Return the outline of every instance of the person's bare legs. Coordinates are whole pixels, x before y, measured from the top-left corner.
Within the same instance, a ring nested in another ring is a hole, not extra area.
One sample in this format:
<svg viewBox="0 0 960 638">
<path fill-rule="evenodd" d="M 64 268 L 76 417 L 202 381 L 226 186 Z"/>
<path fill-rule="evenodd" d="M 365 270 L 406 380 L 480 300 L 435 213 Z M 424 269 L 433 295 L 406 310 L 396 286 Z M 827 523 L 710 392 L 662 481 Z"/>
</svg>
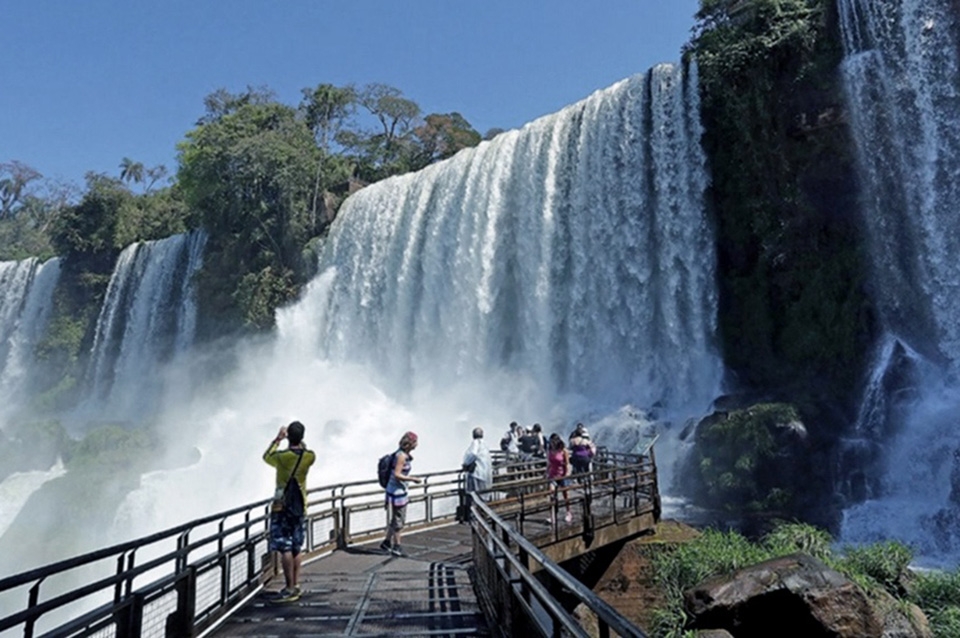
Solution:
<svg viewBox="0 0 960 638">
<path fill-rule="evenodd" d="M 293 587 L 299 590 L 300 586 L 299 582 L 300 578 L 302 559 L 302 552 L 294 556 L 292 561 L 293 573 Z"/>
<path fill-rule="evenodd" d="M 296 577 L 298 569 L 298 562 L 291 552 L 281 552 L 281 564 L 287 589 L 292 589 L 296 582 Z"/>
</svg>

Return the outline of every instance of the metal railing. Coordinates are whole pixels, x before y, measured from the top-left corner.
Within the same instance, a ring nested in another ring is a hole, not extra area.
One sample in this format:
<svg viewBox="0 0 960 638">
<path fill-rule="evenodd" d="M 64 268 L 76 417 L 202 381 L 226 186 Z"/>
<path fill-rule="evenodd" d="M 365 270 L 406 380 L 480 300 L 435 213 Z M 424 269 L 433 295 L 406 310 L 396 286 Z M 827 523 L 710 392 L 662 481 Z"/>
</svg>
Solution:
<svg viewBox="0 0 960 638">
<path fill-rule="evenodd" d="M 0 579 L 0 601 L 20 610 L 0 618 L 0 635 L 87 637 L 196 636 L 210 629 L 278 573 L 277 559 L 268 550 L 270 498 L 180 525 L 152 535 Z M 525 622 L 543 635 L 559 635 L 559 630 L 585 635 L 557 600 L 551 587 L 574 593 L 596 614 L 602 635 L 642 636 L 633 626 L 547 557 L 523 534 L 534 533 L 531 522 L 552 511 L 554 524 L 549 542 L 573 536 L 589 536 L 597 529 L 654 509 L 659 519 L 659 499 L 652 450 L 646 455 L 624 455 L 601 450 L 592 473 L 578 476 L 570 497 L 583 514 L 578 525 L 556 526 L 558 495 L 548 489 L 542 462 L 499 459 L 492 488 L 482 495 L 492 503 L 471 500 L 464 494 L 462 473 L 458 470 L 422 475 L 423 483 L 408 485 L 410 497 L 406 518 L 408 532 L 438 526 L 471 516 L 479 597 L 487 602 L 516 597 L 507 607 L 511 623 L 521 626 L 518 609 L 530 616 Z M 350 545 L 367 542 L 382 535 L 387 521 L 382 487 L 375 481 L 361 481 L 311 489 L 308 493 L 304 552 L 306 561 Z M 545 586 L 531 573 L 533 566 L 549 575 L 551 585 Z M 496 603 L 484 610 L 496 619 Z"/>
<path fill-rule="evenodd" d="M 267 499 L 179 525 L 162 532 L 0 579 L 0 601 L 20 610 L 0 618 L 0 635 L 84 637 L 192 636 L 203 632 L 277 573 L 278 565 L 268 550 L 267 538 L 271 500 Z M 383 533 L 386 523 L 383 490 L 375 480 L 309 489 L 304 559 L 316 558 L 338 547 L 364 542 Z M 462 498 L 462 480 L 457 470 L 421 475 L 424 482 L 409 486 L 410 500 L 407 513 L 408 529 L 415 530 L 455 521 Z"/>
<path fill-rule="evenodd" d="M 544 477 L 543 463 L 529 462 L 528 468 L 514 463 L 513 469 L 496 478 L 494 487 L 480 494 L 472 501 L 473 560 L 476 571 L 477 591 L 486 616 L 502 635 L 549 636 L 588 636 L 581 623 L 566 610 L 572 596 L 574 604 L 582 603 L 595 618 L 600 636 L 606 638 L 612 635 L 639 638 L 645 634 L 549 557 L 541 548 L 568 539 L 582 539 L 588 546 L 598 530 L 649 514 L 658 521 L 660 506 L 652 449 L 645 455 L 619 454 L 600 449 L 591 472 L 575 475 L 567 489 L 571 509 L 578 512 L 577 520 L 571 524 L 559 525 L 558 515 L 565 504 L 561 490 L 551 489 L 549 480 Z M 550 521 L 545 528 L 543 517 Z"/>
<path fill-rule="evenodd" d="M 476 572 L 477 592 L 486 616 L 503 636 L 569 636 L 586 638 L 590 635 L 559 601 L 561 593 L 573 596 L 596 617 L 600 638 L 608 638 L 612 635 L 635 638 L 645 638 L 645 634 L 599 597 L 542 553 L 537 546 L 520 534 L 485 503 L 477 499 L 472 506 L 476 514 L 472 520 L 474 545 L 473 560 Z"/>
</svg>

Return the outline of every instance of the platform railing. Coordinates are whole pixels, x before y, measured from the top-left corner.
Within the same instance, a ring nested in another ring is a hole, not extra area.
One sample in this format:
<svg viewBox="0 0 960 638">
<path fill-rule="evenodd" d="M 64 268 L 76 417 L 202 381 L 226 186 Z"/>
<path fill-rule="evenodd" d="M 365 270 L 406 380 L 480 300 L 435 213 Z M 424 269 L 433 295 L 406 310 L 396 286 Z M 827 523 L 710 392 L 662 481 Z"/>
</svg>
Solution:
<svg viewBox="0 0 960 638">
<path fill-rule="evenodd" d="M 154 534 L 0 579 L 0 609 L 16 609 L 0 619 L 0 636 L 113 637 L 185 637 L 202 635 L 278 573 L 277 559 L 268 550 L 269 498 L 185 523 Z M 470 511 L 474 533 L 474 556 L 487 547 L 479 589 L 494 587 L 489 596 L 506 596 L 506 583 L 524 600 L 538 599 L 532 613 L 549 616 L 551 631 L 569 630 L 570 618 L 555 599 L 544 598 L 530 561 L 554 577 L 558 587 L 576 592 L 601 619 L 600 628 L 614 628 L 619 636 L 641 636 L 620 628 L 623 623 L 585 587 L 547 558 L 523 535 L 526 522 L 549 509 L 555 512 L 558 502 L 546 494 L 542 463 L 504 459 L 496 468 L 492 488 L 482 496 L 497 501 L 492 505 L 472 501 L 463 491 L 463 474 L 458 470 L 421 475 L 423 483 L 408 485 L 407 531 L 450 524 Z M 314 488 L 308 491 L 305 560 L 311 560 L 348 545 L 367 542 L 382 535 L 387 521 L 383 490 L 375 480 Z M 577 476 L 581 508 L 586 512 L 600 493 L 613 497 L 611 515 L 616 520 L 659 504 L 653 455 L 618 455 L 602 451 L 591 474 Z M 585 527 L 572 526 L 568 533 L 587 533 Z"/>
<path fill-rule="evenodd" d="M 645 634 L 602 599 L 547 557 L 536 545 L 522 536 L 487 504 L 478 500 L 473 505 L 476 514 L 473 518 L 473 562 L 476 570 L 477 592 L 485 615 L 503 636 L 567 636 L 586 638 L 590 635 L 560 601 L 561 594 L 574 597 L 596 618 L 599 636 L 606 638 L 613 636 L 645 638 Z"/>
<path fill-rule="evenodd" d="M 268 549 L 270 498 L 193 521 L 148 536 L 0 579 L 0 609 L 11 608 L 18 610 L 0 618 L 0 636 L 116 637 L 191 636 L 200 634 L 277 573 L 278 565 Z M 315 488 L 308 491 L 305 560 L 319 557 L 339 547 L 365 542 L 383 533 L 387 522 L 383 490 L 375 480 Z M 409 486 L 408 529 L 415 530 L 454 522 L 463 497 L 460 471 L 446 471 L 421 475 L 423 482 Z"/>
</svg>

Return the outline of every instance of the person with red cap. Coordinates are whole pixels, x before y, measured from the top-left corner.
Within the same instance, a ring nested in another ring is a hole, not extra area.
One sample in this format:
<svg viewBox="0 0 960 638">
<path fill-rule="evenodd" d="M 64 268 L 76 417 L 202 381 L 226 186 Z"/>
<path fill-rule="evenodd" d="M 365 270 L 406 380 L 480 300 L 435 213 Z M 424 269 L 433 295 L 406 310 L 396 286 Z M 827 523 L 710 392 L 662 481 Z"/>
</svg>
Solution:
<svg viewBox="0 0 960 638">
<path fill-rule="evenodd" d="M 385 507 L 388 511 L 388 522 L 385 539 L 380 546 L 382 550 L 397 556 L 406 556 L 400 544 L 402 530 L 404 526 L 406 507 L 409 501 L 409 497 L 406 484 L 410 482 L 419 483 L 421 479 L 410 474 L 413 457 L 410 453 L 417 447 L 418 439 L 416 434 L 408 431 L 400 439 L 398 449 L 394 454 L 393 469 L 386 487 Z"/>
</svg>

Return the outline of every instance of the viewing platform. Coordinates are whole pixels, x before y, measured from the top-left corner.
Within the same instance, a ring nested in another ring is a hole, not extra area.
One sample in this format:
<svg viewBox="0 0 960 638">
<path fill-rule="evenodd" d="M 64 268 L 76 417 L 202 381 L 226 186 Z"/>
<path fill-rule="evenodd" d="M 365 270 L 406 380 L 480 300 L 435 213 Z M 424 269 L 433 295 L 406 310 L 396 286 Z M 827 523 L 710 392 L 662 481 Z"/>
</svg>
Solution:
<svg viewBox="0 0 960 638">
<path fill-rule="evenodd" d="M 602 636 L 641 636 L 645 635 L 590 590 L 625 543 L 654 529 L 660 514 L 660 500 L 651 439 L 636 455 L 599 450 L 591 473 L 575 475 L 568 490 L 572 519 L 566 523 L 563 497 L 550 490 L 543 461 L 517 461 L 497 452 L 492 487 L 477 498 L 465 493 L 462 471 L 425 474 L 423 483 L 411 487 L 403 545 L 406 556 L 396 557 L 378 550 L 386 523 L 382 489 L 375 480 L 310 489 L 301 598 L 293 603 L 274 603 L 270 596 L 282 586 L 277 558 L 267 549 L 269 499 L 224 512 L 152 535 L 0 580 L 1 609 L 19 609 L 0 619 L 0 636 L 136 637 L 141 636 L 485 636 L 586 636 L 584 612 Z"/>
</svg>

